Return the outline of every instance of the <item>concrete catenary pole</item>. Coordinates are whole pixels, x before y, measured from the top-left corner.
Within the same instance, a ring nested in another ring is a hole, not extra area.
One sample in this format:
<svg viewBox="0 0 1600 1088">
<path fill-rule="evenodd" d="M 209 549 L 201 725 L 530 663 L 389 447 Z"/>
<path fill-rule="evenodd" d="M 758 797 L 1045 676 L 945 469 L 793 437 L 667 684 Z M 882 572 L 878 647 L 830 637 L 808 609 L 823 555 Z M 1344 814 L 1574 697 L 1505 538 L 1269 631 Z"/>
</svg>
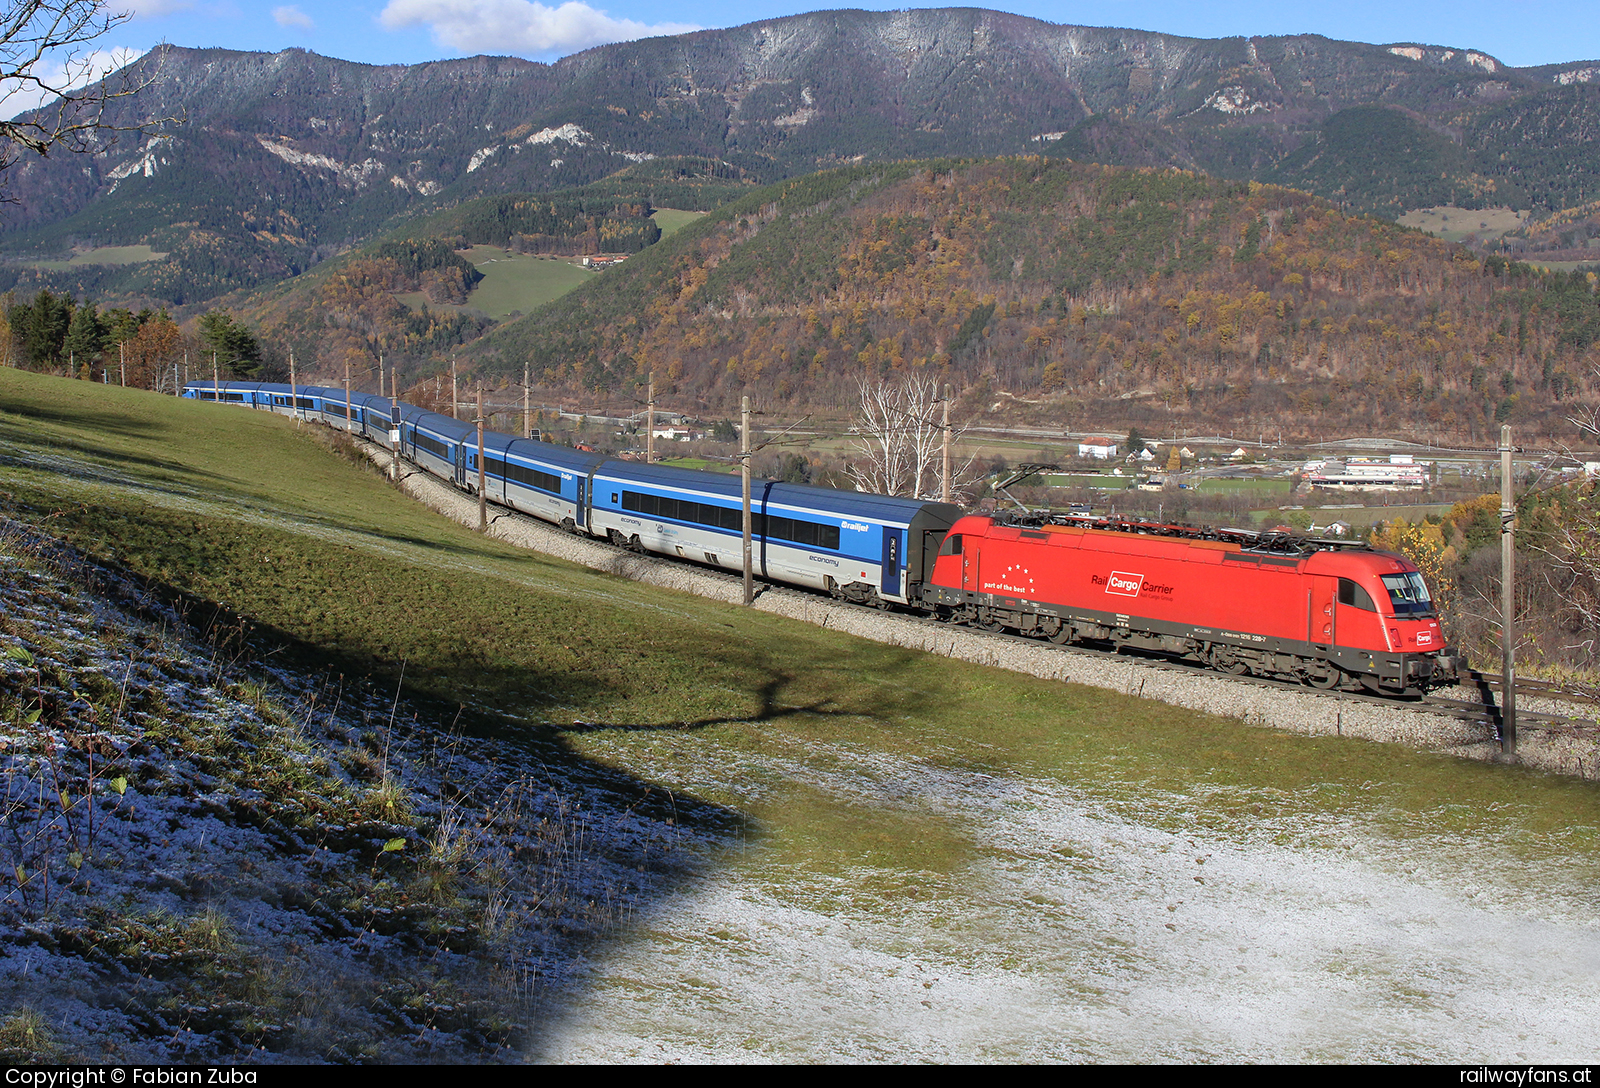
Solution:
<svg viewBox="0 0 1600 1088">
<path fill-rule="evenodd" d="M 1509 424 L 1501 427 L 1501 526 L 1502 696 L 1502 753 L 1514 756 L 1517 748 L 1514 652 L 1515 638 L 1514 615 L 1514 563 L 1515 509 L 1513 501 L 1513 472 L 1511 430 Z"/>
<path fill-rule="evenodd" d="M 458 418 L 457 402 L 458 402 L 458 383 L 456 357 L 452 353 L 451 360 L 452 394 L 451 403 L 451 416 L 454 420 Z"/>
<path fill-rule="evenodd" d="M 291 349 L 290 354 L 291 386 L 291 407 L 297 423 L 303 418 L 300 410 L 297 386 L 297 371 L 294 353 Z"/>
<path fill-rule="evenodd" d="M 220 378 L 217 354 L 214 350 L 213 355 L 213 366 L 214 400 L 220 402 Z"/>
<path fill-rule="evenodd" d="M 647 415 L 647 451 L 646 464 L 653 464 L 655 460 L 655 379 L 652 371 L 648 388 Z"/>
<path fill-rule="evenodd" d="M 345 365 L 344 388 L 346 408 L 346 427 L 347 433 L 353 431 L 353 415 L 351 403 L 351 389 L 350 366 L 347 358 Z"/>
<path fill-rule="evenodd" d="M 480 383 L 477 392 L 477 411 L 475 420 L 477 428 L 477 451 L 479 531 L 486 532 L 488 526 L 486 502 L 485 442 L 485 420 L 483 408 L 483 391 Z"/>
<path fill-rule="evenodd" d="M 523 430 L 525 439 L 531 439 L 532 426 L 531 415 L 530 364 L 525 360 L 523 391 Z"/>
<path fill-rule="evenodd" d="M 952 393 L 952 385 L 946 384 L 944 390 L 942 424 L 942 475 L 941 502 L 950 503 L 952 490 L 951 484 L 950 415 L 950 404 Z"/>
<path fill-rule="evenodd" d="M 397 367 L 391 371 L 391 418 L 390 437 L 392 452 L 391 478 L 397 482 L 400 478 L 400 459 L 401 417 L 399 405 Z M 380 393 L 382 388 L 383 358 L 380 353 Z"/>
<path fill-rule="evenodd" d="M 750 399 L 746 395 L 742 399 L 740 438 L 741 442 L 742 512 L 742 539 L 743 601 L 747 607 L 753 601 L 752 534 L 750 442 Z"/>
<path fill-rule="evenodd" d="M 126 386 L 126 363 L 125 354 L 126 340 L 119 342 L 119 384 L 124 387 Z"/>
</svg>

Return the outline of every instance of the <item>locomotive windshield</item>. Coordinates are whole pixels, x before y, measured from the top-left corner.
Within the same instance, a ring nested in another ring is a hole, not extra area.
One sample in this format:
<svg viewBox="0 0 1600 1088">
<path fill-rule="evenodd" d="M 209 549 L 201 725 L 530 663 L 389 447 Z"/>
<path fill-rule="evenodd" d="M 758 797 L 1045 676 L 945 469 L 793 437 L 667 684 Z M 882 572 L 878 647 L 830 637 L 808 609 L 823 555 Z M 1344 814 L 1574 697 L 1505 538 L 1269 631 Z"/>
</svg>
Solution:
<svg viewBox="0 0 1600 1088">
<path fill-rule="evenodd" d="M 1400 616 L 1432 615 L 1435 610 L 1428 591 L 1420 572 L 1382 575 L 1382 580 L 1389 594 L 1394 614 Z"/>
</svg>

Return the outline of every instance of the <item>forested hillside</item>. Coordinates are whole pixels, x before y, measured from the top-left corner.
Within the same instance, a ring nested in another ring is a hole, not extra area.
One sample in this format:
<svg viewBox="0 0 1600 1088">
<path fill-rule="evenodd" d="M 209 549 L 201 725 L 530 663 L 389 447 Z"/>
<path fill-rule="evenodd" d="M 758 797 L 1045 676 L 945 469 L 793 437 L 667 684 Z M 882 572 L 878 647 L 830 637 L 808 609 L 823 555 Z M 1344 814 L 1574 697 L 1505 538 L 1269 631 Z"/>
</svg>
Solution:
<svg viewBox="0 0 1600 1088">
<path fill-rule="evenodd" d="M 466 201 L 438 213 L 414 218 L 292 280 L 230 295 L 225 302 L 258 327 L 280 372 L 293 350 L 304 374 L 338 375 L 348 361 L 360 375 L 374 368 L 380 356 L 409 375 L 436 367 L 443 354 L 483 334 L 494 322 L 469 307 L 471 290 L 483 276 L 455 250 L 484 243 L 529 253 L 562 255 L 636 252 L 660 239 L 651 198 L 671 200 L 695 211 L 713 207 L 753 187 L 723 163 L 673 159 L 640 164 L 588 186 L 544 194 L 512 193 Z M 395 296 L 418 294 L 420 305 L 410 305 Z"/>
<path fill-rule="evenodd" d="M 541 311 L 496 330 L 470 349 L 488 368 L 519 373 L 526 358 L 551 389 L 635 389 L 654 371 L 676 397 L 724 410 L 749 390 L 772 402 L 843 408 L 856 399 L 859 382 L 903 372 L 934 374 L 958 384 L 1037 400 L 1042 415 L 1069 427 L 1178 423 L 1309 436 L 1364 429 L 1483 442 L 1500 420 L 1560 434 L 1563 403 L 1589 388 L 1600 328 L 1593 276 L 1539 275 L 1377 219 L 1350 215 L 1302 192 L 1172 170 L 1119 169 L 1036 158 L 862 166 L 794 180 L 749 195 Z"/>
</svg>

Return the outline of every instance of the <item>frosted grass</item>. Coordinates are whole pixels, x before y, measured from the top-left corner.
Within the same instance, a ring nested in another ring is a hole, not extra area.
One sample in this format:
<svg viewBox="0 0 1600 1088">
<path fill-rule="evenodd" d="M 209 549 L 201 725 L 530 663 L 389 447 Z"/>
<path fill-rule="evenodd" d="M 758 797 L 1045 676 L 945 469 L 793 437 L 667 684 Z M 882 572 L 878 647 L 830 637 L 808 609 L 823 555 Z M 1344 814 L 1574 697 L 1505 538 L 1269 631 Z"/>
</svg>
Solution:
<svg viewBox="0 0 1600 1088">
<path fill-rule="evenodd" d="M 965 776 L 879 761 L 880 802 L 959 820 L 977 845 L 973 859 L 951 874 L 892 874 L 867 866 L 819 876 L 764 847 L 652 911 L 653 922 L 596 966 L 559 1028 L 547 1034 L 535 1057 L 563 1061 L 1252 1061 L 1569 1062 L 1594 1060 L 1600 1009 L 1600 908 L 1591 859 L 1497 861 L 1494 843 L 1401 838 L 1319 814 L 1201 832 L 1180 814 L 1207 808 L 1205 796 L 1155 797 L 1146 821 L 1050 780 Z M 861 775 L 832 781 L 839 797 L 858 801 Z"/>
</svg>

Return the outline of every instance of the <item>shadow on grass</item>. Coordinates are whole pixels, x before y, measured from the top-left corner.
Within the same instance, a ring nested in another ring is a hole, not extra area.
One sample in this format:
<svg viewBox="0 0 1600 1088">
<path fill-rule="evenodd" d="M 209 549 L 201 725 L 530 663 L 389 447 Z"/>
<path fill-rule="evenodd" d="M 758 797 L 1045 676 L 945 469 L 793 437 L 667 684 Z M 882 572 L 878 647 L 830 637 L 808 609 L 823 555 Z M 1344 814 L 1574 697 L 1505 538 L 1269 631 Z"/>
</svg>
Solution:
<svg viewBox="0 0 1600 1088">
<path fill-rule="evenodd" d="M 715 726 L 756 722 L 773 722 L 796 717 L 827 718 L 860 718 L 864 716 L 860 711 L 838 708 L 830 699 L 820 699 L 804 705 L 783 704 L 777 701 L 778 694 L 797 679 L 787 672 L 773 672 L 767 681 L 756 689 L 761 704 L 752 714 L 709 717 L 684 722 L 662 723 L 614 723 L 578 721 L 569 726 L 556 727 L 559 732 L 576 734 L 614 732 L 691 732 Z"/>
<path fill-rule="evenodd" d="M 12 396 L 8 397 L 0 390 L 0 410 L 27 419 L 53 424 L 74 431 L 87 429 L 123 436 L 131 439 L 152 440 L 171 430 L 168 425 L 144 419 L 133 413 L 102 409 L 98 410 L 85 409 L 69 411 L 47 404 Z"/>
<path fill-rule="evenodd" d="M 56 467 L 39 464 L 39 459 L 54 454 L 58 456 L 70 453 L 76 457 L 94 458 L 103 464 L 84 467 L 104 470 L 99 474 L 83 470 L 72 473 L 79 476 L 112 479 L 127 486 L 163 490 L 149 481 L 130 476 L 112 477 L 104 474 L 116 472 L 117 466 L 139 467 L 202 480 L 221 480 L 225 477 L 177 460 L 154 457 L 87 443 L 79 439 L 66 437 L 56 440 L 0 418 L 0 441 L 15 443 L 20 452 L 11 459 L 18 465 L 32 467 L 50 467 L 52 471 L 60 471 Z M 148 428 L 153 435 L 161 428 Z"/>
<path fill-rule="evenodd" d="M 321 720 L 368 720 L 362 734 L 382 733 L 386 764 L 390 733 L 399 735 L 394 752 L 429 753 L 412 771 L 433 779 L 417 796 L 433 796 L 438 814 L 404 833 L 437 843 L 454 813 L 475 812 L 485 828 L 498 819 L 507 842 L 522 843 L 503 856 L 504 899 L 528 903 L 516 933 L 508 937 L 502 913 L 497 937 L 480 931 L 441 933 L 434 949 L 428 931 L 387 935 L 416 945 L 411 953 L 454 961 L 462 992 L 502 996 L 492 1020 L 521 1024 L 465 1036 L 490 1040 L 481 1052 L 449 1046 L 437 1054 L 445 1060 L 512 1058 L 541 1047 L 548 1031 L 584 993 L 591 964 L 635 925 L 651 923 L 665 902 L 702 881 L 724 852 L 761 834 L 745 813 L 662 787 L 574 752 L 558 729 L 413 690 L 393 677 L 371 676 L 371 660 L 312 644 L 158 579 L 140 577 L 57 544 L 49 560 L 75 582 L 149 624 L 186 629 L 194 642 L 211 647 L 218 688 L 267 672 L 296 687 L 302 697 L 313 687 L 323 695 L 307 713 Z M 237 895 L 246 902 L 256 886 L 241 878 L 238 892 L 213 882 L 197 894 L 193 909 Z M 288 934 L 298 945 L 328 944 L 326 955 L 338 958 L 338 940 L 312 929 Z M 495 816 L 482 802 L 514 793 L 521 799 Z M 281 1055 L 320 1056 L 285 1039 Z M 322 900 L 317 888 L 290 893 L 309 904 Z M 767 691 L 775 694 L 788 679 L 774 675 Z M 349 999 L 384 1001 L 355 988 Z M 315 830 L 300 828 L 295 836 L 316 838 Z"/>
</svg>

